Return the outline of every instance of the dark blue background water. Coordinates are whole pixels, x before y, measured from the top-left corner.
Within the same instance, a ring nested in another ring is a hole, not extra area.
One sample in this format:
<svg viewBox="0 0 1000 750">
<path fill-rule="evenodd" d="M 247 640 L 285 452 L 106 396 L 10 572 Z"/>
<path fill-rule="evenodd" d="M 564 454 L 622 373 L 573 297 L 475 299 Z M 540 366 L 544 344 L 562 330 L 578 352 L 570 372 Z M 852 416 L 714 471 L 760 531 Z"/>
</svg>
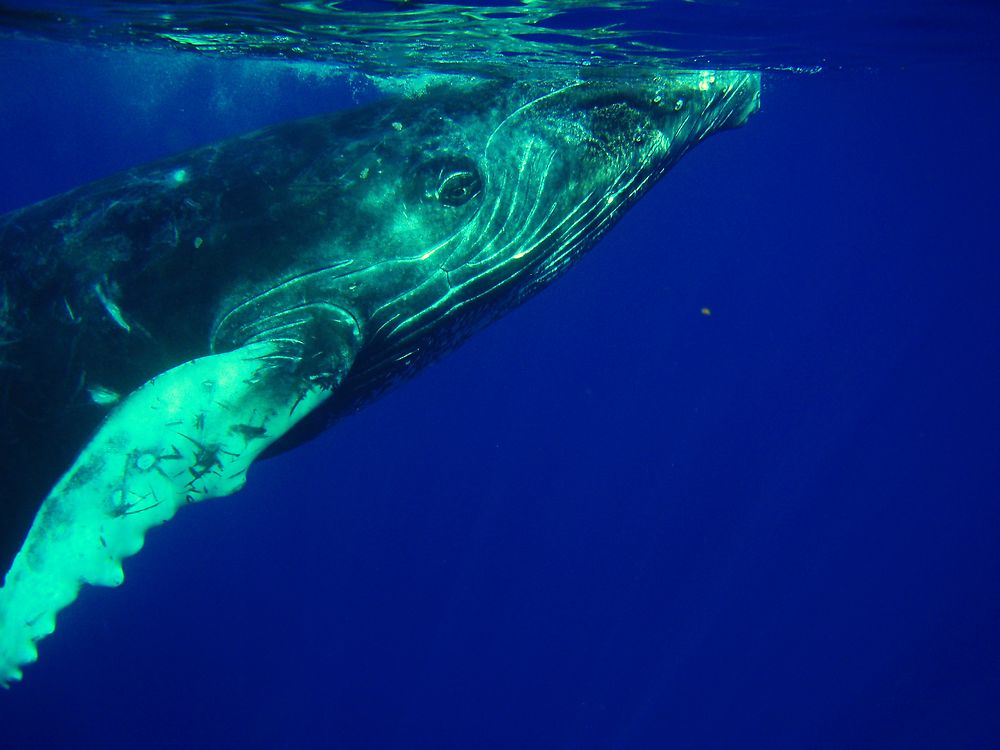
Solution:
<svg viewBox="0 0 1000 750">
<path fill-rule="evenodd" d="M 65 613 L 22 683 L 0 697 L 0 746 L 14 748 L 336 747 L 341 748 L 988 748 L 1000 746 L 1000 503 L 1000 383 L 998 72 L 977 64 L 767 78 L 762 111 L 746 128 L 715 137 L 696 148 L 570 275 L 413 381 L 303 449 L 256 466 L 241 494 L 193 508 L 150 534 L 120 590 L 89 589 Z M 344 82 L 299 77 L 263 66 L 100 54 L 8 43 L 0 60 L 0 210 L 7 210 L 127 166 L 250 127 L 350 103 Z"/>
</svg>

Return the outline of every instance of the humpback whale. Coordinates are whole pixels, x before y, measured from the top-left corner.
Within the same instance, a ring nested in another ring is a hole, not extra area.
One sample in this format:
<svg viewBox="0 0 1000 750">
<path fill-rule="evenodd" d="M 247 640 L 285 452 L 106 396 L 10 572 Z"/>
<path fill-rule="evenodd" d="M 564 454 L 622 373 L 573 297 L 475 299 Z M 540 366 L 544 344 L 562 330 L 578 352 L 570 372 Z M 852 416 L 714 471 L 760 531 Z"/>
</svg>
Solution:
<svg viewBox="0 0 1000 750">
<path fill-rule="evenodd" d="M 342 112 L 282 124 L 136 168 L 0 217 L 0 462 L 5 483 L 0 498 L 0 562 L 7 571 L 0 594 L 0 684 L 7 685 L 38 657 L 36 642 L 54 631 L 57 612 L 72 602 L 83 584 L 114 586 L 123 581 L 122 560 L 141 549 L 147 529 L 170 519 L 184 505 L 237 492 L 253 460 L 300 444 L 413 373 L 550 282 L 587 250 L 687 151 L 712 132 L 742 125 L 759 107 L 760 74 L 731 71 L 677 71 L 561 80 L 484 81 L 437 85 Z"/>
</svg>

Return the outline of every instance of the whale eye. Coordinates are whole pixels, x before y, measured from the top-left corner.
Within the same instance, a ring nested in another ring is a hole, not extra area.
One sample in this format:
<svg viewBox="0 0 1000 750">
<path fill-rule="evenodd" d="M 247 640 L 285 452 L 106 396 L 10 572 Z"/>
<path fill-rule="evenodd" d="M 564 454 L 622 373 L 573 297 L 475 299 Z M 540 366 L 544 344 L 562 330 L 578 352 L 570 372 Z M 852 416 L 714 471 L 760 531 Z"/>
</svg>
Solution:
<svg viewBox="0 0 1000 750">
<path fill-rule="evenodd" d="M 469 204 L 483 193 L 484 185 L 483 179 L 476 162 L 468 156 L 459 154 L 445 154 L 420 162 L 409 174 L 407 181 L 407 193 L 411 200 L 439 207 L 457 208 Z"/>
<path fill-rule="evenodd" d="M 464 168 L 444 173 L 440 185 L 437 190 L 437 196 L 441 203 L 448 206 L 457 207 L 465 204 L 482 190 L 482 180 L 477 169 L 473 168 Z"/>
</svg>

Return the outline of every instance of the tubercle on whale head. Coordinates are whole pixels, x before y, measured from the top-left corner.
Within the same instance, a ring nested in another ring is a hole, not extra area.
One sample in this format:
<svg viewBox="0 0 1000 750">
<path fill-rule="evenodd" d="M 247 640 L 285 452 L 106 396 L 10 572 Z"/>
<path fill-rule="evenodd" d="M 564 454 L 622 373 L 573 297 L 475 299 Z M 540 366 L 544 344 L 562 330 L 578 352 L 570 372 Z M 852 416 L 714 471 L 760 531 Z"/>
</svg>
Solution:
<svg viewBox="0 0 1000 750">
<path fill-rule="evenodd" d="M 700 113 L 708 128 L 702 134 L 741 126 L 760 109 L 761 76 L 759 72 L 749 71 L 697 71 L 675 73 L 668 78 L 670 88 L 677 97 L 686 98 L 687 103 L 694 105 L 696 113 Z M 666 99 L 667 109 L 678 109 L 678 99 Z"/>
</svg>

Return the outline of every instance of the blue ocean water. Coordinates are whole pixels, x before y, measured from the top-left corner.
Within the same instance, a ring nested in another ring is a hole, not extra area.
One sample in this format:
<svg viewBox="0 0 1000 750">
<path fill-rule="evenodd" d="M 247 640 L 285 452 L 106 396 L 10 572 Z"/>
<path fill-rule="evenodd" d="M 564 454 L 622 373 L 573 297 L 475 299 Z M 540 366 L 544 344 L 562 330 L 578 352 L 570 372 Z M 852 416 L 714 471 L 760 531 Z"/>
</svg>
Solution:
<svg viewBox="0 0 1000 750">
<path fill-rule="evenodd" d="M 255 466 L 245 491 L 186 511 L 150 535 L 119 589 L 87 589 L 40 646 L 41 658 L 0 701 L 0 746 L 15 748 L 119 747 L 556 748 L 990 748 L 1000 746 L 1000 439 L 1000 273 L 998 211 L 1000 69 L 962 24 L 931 26 L 902 54 L 909 25 L 889 2 L 879 4 L 888 51 L 881 55 L 866 26 L 853 37 L 815 31 L 816 46 L 845 53 L 815 73 L 767 72 L 760 113 L 744 127 L 700 143 L 568 276 L 416 378 L 306 446 Z M 10 38 L 0 48 L 0 211 L 9 210 L 129 166 L 264 124 L 350 105 L 375 93 L 362 79 L 264 60 L 105 48 Z M 744 46 L 762 46 L 783 27 L 772 3 Z M 968 3 L 981 31 L 990 6 Z M 789 66 L 818 63 L 797 52 Z M 763 67 L 781 67 L 774 50 Z"/>
</svg>

